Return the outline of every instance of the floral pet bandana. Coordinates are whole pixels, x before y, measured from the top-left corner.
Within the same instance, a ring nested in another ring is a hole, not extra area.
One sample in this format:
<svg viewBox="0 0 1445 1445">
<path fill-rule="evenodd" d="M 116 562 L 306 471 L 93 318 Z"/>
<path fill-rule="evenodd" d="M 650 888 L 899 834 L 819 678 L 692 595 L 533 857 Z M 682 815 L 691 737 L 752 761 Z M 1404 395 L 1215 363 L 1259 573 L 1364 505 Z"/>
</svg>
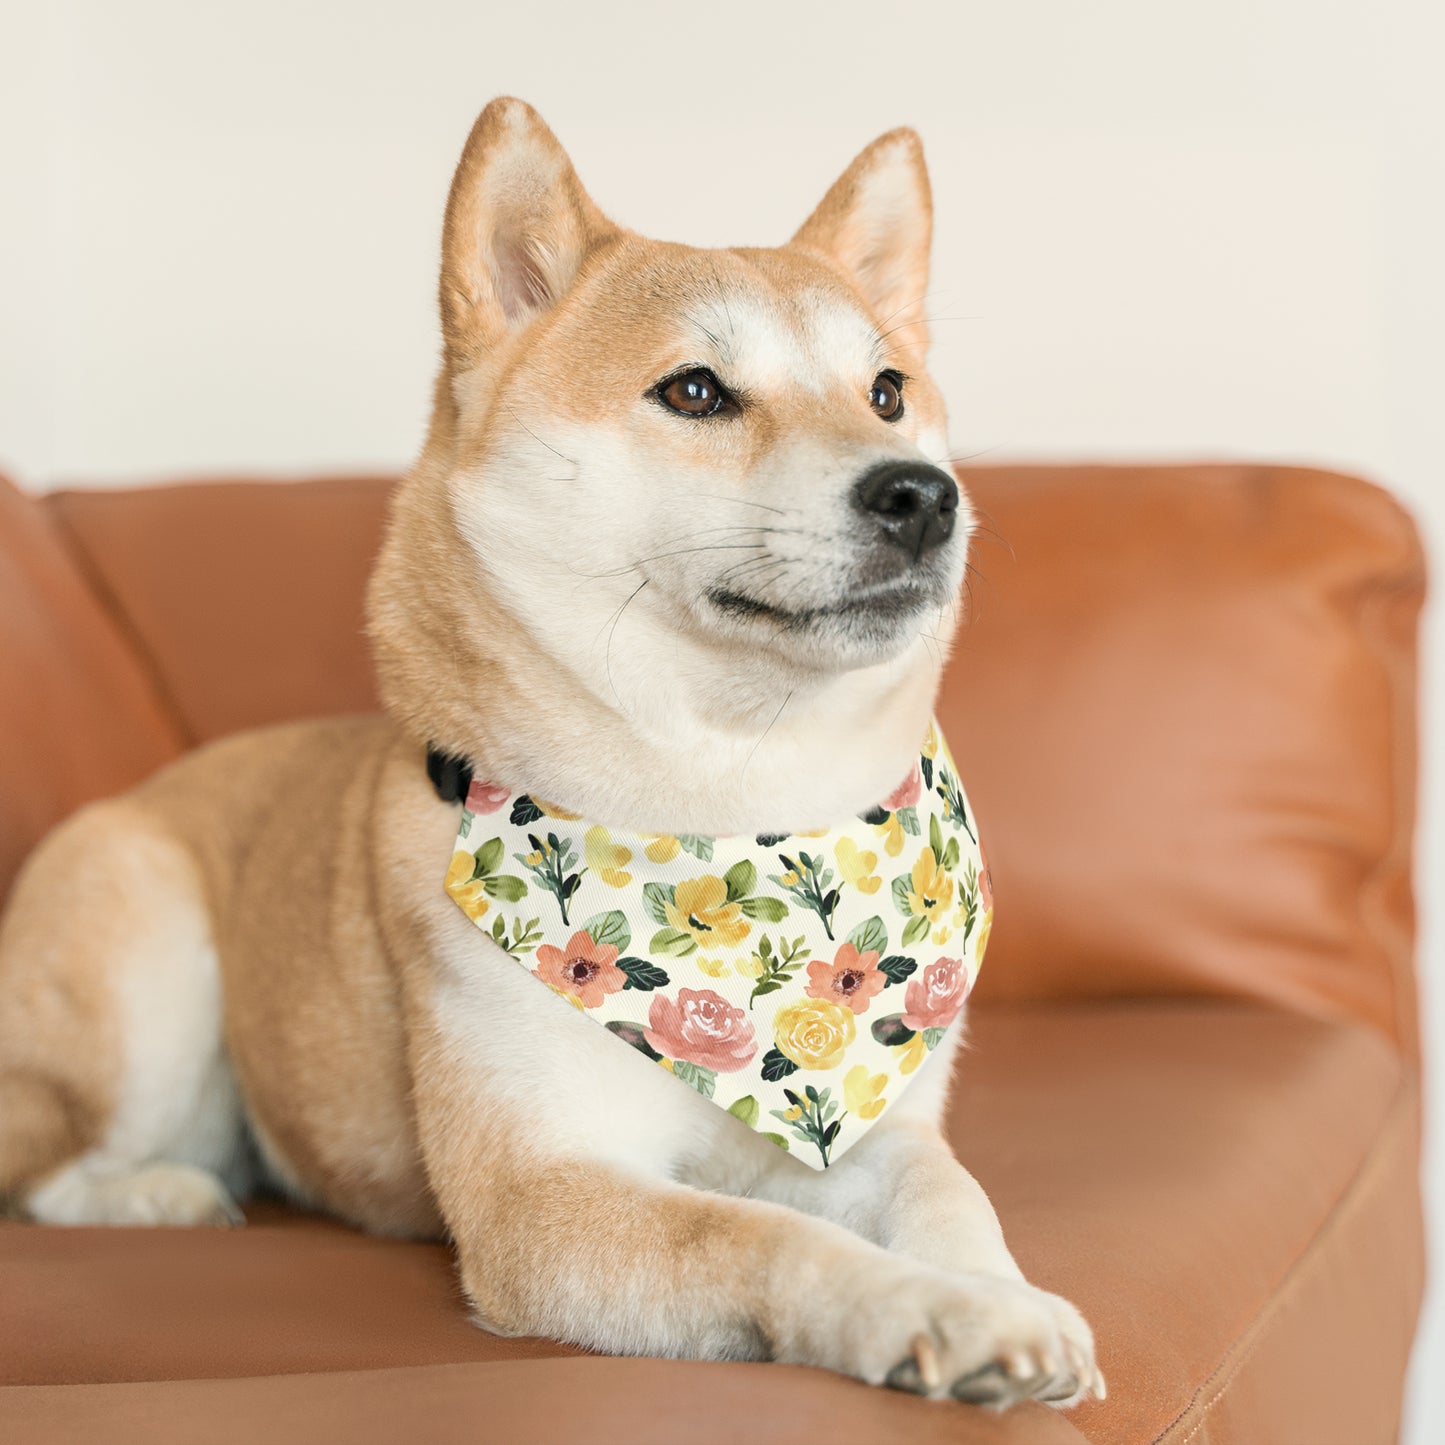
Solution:
<svg viewBox="0 0 1445 1445">
<path fill-rule="evenodd" d="M 789 836 L 626 835 L 535 797 L 481 781 L 471 781 L 445 886 L 467 917 L 540 982 L 746 1125 L 815 1168 L 825 1168 L 857 1141 L 907 1086 L 910 1076 L 958 1017 L 979 971 L 992 923 L 991 881 L 953 761 L 934 724 L 918 758 L 896 793 L 875 809 L 838 827 Z"/>
</svg>

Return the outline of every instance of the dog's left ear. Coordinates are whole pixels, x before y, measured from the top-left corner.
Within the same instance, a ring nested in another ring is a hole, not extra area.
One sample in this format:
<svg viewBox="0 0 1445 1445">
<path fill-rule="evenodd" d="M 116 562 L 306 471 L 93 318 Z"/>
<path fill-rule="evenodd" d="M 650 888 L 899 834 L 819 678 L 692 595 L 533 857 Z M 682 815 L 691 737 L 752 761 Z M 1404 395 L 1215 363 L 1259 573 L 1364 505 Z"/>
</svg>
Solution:
<svg viewBox="0 0 1445 1445">
<path fill-rule="evenodd" d="M 907 328 L 909 338 L 921 352 L 928 345 L 922 305 L 927 290 L 932 223 L 931 193 L 921 142 L 915 131 L 903 127 L 880 136 L 856 157 L 791 241 L 793 245 L 825 255 L 849 272 L 881 326 Z"/>
</svg>

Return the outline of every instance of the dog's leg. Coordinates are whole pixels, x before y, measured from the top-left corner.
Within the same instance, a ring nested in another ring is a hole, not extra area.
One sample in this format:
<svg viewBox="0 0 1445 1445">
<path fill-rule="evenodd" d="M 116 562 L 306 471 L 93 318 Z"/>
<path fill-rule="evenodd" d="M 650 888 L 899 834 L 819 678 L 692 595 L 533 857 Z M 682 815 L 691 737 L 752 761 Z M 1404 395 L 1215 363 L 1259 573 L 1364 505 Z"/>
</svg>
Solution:
<svg viewBox="0 0 1445 1445">
<path fill-rule="evenodd" d="M 245 1170 L 241 1110 L 222 1051 L 220 984 L 202 880 L 189 853 L 151 814 L 132 802 L 118 801 L 85 808 L 45 840 L 19 879 L 0 937 L 0 1193 L 12 1210 L 43 1222 L 74 1224 L 235 1223 L 241 1217 L 219 1173 Z"/>
<path fill-rule="evenodd" d="M 834 1223 L 774 1203 L 705 1192 L 674 1183 L 640 1156 L 643 1124 L 614 1161 L 596 1157 L 599 1136 L 619 1137 L 606 1113 L 606 1083 L 575 1089 L 565 1057 L 553 1079 L 538 1078 L 529 1097 L 517 1093 L 515 1073 L 480 1067 L 435 1044 L 418 1059 L 418 1121 L 429 1174 L 459 1251 L 462 1279 L 480 1322 L 500 1334 L 539 1333 L 611 1352 L 718 1359 L 767 1358 L 812 1365 L 922 1393 L 977 1399 L 1044 1397 L 1073 1390 L 1064 1319 L 1049 1298 L 1018 1280 L 983 1272 L 950 1273 L 887 1251 Z M 678 1102 L 675 1082 L 656 1075 L 662 1108 Z M 637 1057 L 636 1089 L 646 1096 L 654 1068 Z M 574 1041 L 566 1017 L 558 1017 L 558 1051 Z"/>
<path fill-rule="evenodd" d="M 891 1252 L 958 1277 L 982 1272 L 1029 1287 L 1006 1244 L 996 1212 L 981 1186 L 956 1159 L 937 1128 L 946 1097 L 950 1060 L 947 1054 L 927 1060 L 925 1070 L 897 1104 L 846 1154 L 823 1174 L 775 1164 L 752 1191 L 757 1195 L 830 1220 Z M 1075 1307 L 1058 1296 L 1034 1290 L 1056 1319 L 1067 1366 L 1040 1397 L 1055 1403 L 1071 1404 L 1091 1392 L 1103 1397 L 1104 1380 L 1095 1363 L 1091 1331 Z M 1016 1397 L 1002 1358 L 1001 1368 L 980 1378 L 975 1398 L 1004 1400 Z"/>
</svg>

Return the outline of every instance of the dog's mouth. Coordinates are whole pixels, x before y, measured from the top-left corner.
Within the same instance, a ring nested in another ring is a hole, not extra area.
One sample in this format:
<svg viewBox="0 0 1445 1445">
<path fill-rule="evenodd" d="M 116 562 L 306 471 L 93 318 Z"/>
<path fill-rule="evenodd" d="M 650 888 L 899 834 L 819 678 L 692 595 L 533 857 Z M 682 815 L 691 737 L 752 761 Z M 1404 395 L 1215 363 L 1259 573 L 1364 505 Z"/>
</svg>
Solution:
<svg viewBox="0 0 1445 1445">
<path fill-rule="evenodd" d="M 827 602 L 796 607 L 772 603 L 747 593 L 719 586 L 711 588 L 706 594 L 708 602 L 723 615 L 740 620 L 770 621 L 794 631 L 831 623 L 894 626 L 920 612 L 928 605 L 938 605 L 937 589 L 913 578 L 879 586 L 870 587 Z"/>
</svg>

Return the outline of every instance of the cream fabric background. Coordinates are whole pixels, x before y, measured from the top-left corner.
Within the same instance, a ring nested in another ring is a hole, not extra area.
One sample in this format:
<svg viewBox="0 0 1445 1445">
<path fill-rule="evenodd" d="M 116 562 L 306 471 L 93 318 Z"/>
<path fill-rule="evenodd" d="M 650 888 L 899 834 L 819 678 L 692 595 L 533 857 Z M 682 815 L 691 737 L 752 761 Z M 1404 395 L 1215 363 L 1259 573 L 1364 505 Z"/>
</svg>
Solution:
<svg viewBox="0 0 1445 1445">
<path fill-rule="evenodd" d="M 1321 461 L 1387 479 L 1425 522 L 1438 560 L 1445 537 L 1445 291 L 1439 276 L 1445 249 L 1445 11 L 1430 0 L 1323 5 L 1305 0 L 1075 0 L 665 3 L 277 0 L 198 4 L 180 0 L 0 0 L 0 463 L 34 486 L 222 471 L 401 465 L 420 437 L 436 340 L 431 300 L 440 209 L 451 166 L 478 105 L 503 90 L 532 99 L 556 128 L 603 207 L 659 236 L 720 243 L 785 237 L 856 148 L 881 128 L 912 121 L 925 135 L 938 193 L 936 368 L 954 409 L 954 449 L 991 456 L 1246 456 Z M 1430 757 L 1422 889 L 1427 931 L 1427 1019 L 1437 1060 L 1444 1056 L 1442 772 Z M 1445 1438 L 1445 1312 L 1437 1305 L 1421 1338 L 1411 1441 Z M 1445 645 L 1432 622 L 1428 735 L 1445 724 Z M 1445 1224 L 1445 1154 L 1435 1127 L 1430 1180 L 1437 1221 Z"/>
</svg>

